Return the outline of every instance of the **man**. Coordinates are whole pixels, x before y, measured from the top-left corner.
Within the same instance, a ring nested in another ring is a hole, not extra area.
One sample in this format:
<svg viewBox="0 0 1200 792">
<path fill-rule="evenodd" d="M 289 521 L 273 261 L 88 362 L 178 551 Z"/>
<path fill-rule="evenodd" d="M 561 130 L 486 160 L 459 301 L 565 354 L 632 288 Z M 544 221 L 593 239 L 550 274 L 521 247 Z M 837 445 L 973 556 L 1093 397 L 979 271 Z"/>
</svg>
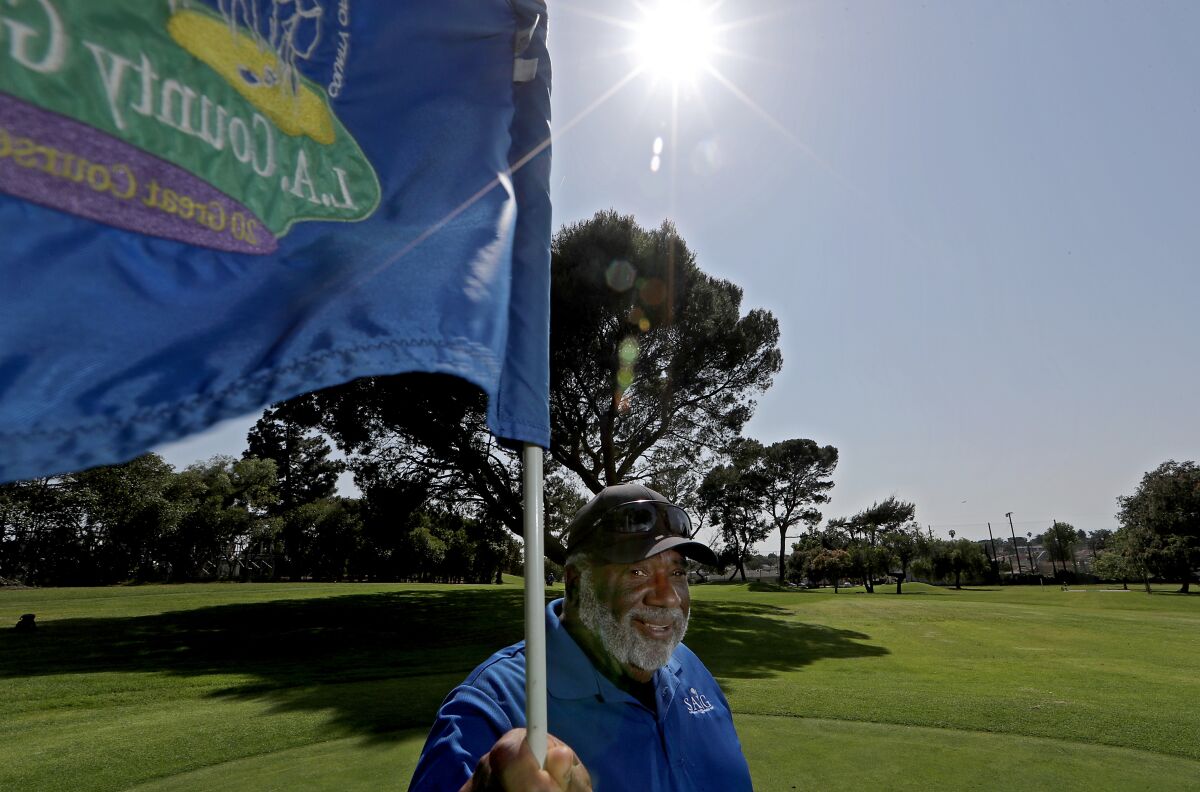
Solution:
<svg viewBox="0 0 1200 792">
<path fill-rule="evenodd" d="M 566 596 L 547 606 L 546 621 L 549 731 L 552 735 L 545 768 L 539 768 L 523 740 L 525 720 L 524 641 L 498 652 L 471 673 L 443 702 L 412 780 L 409 792 L 527 792 L 531 790 L 673 792 L 680 790 L 743 792 L 752 786 L 725 697 L 701 661 L 681 643 L 690 612 L 685 556 L 716 567 L 717 559 L 708 547 L 692 540 L 688 514 L 658 493 L 636 483 L 605 488 L 579 511 L 567 529 Z"/>
</svg>

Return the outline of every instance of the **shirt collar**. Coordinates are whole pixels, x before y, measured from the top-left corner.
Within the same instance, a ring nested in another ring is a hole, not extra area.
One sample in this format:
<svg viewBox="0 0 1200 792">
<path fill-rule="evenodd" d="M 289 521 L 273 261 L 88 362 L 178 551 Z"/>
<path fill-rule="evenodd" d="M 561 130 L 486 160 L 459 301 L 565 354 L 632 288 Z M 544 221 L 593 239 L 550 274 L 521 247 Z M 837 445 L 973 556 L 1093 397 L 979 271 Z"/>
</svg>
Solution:
<svg viewBox="0 0 1200 792">
<path fill-rule="evenodd" d="M 547 671 L 547 689 L 554 697 L 562 699 L 575 699 L 599 696 L 603 699 L 618 697 L 633 699 L 600 673 L 561 622 L 561 613 L 564 601 L 560 598 L 553 601 L 546 607 L 546 641 L 548 658 Z M 666 669 L 675 678 L 682 673 L 682 666 L 677 658 L 678 647 L 669 660 Z M 660 669 L 654 673 L 653 684 L 657 687 L 663 683 L 664 670 Z"/>
</svg>

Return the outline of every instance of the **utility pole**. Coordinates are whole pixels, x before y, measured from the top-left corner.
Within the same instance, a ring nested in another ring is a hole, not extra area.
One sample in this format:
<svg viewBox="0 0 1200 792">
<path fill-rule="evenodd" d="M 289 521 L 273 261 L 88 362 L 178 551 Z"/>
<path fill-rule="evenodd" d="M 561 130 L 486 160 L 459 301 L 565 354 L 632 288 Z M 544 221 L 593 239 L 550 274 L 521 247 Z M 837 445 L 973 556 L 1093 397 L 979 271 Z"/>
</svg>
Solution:
<svg viewBox="0 0 1200 792">
<path fill-rule="evenodd" d="M 1058 536 L 1055 528 L 1057 521 L 1053 518 L 1050 528 L 1047 534 L 1055 544 L 1056 547 L 1058 543 Z M 1053 555 L 1051 555 L 1051 559 L 1054 576 L 1057 580 L 1057 571 L 1058 571 L 1055 560 Z M 1064 562 L 1064 574 L 1065 572 L 1065 560 Z"/>
<path fill-rule="evenodd" d="M 994 538 L 990 524 L 990 522 L 987 523 L 992 552 L 992 557 L 995 567 L 997 575 L 999 575 L 998 557 Z M 1011 573 L 1011 560 L 1010 562 L 1010 575 Z"/>
<path fill-rule="evenodd" d="M 1023 569 L 1021 568 L 1021 564 L 1019 556 L 1019 548 L 1015 534 L 1015 530 L 1013 526 L 1012 517 L 1012 512 L 1008 512 L 1005 516 L 1007 517 L 1010 523 L 1010 532 L 1012 533 L 1014 552 L 1017 558 L 1018 573 L 1023 575 Z"/>
</svg>

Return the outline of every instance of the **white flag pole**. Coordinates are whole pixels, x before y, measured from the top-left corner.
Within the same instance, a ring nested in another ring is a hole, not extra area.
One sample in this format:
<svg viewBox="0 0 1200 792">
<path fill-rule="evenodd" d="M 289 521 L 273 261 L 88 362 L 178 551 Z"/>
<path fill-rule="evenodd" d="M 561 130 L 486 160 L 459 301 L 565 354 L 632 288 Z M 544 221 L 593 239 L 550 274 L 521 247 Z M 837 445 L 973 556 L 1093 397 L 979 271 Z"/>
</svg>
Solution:
<svg viewBox="0 0 1200 792">
<path fill-rule="evenodd" d="M 547 749 L 547 722 L 545 608 L 543 516 L 543 455 L 541 447 L 531 444 L 523 444 L 523 463 L 524 539 L 526 667 L 526 705 L 527 742 L 540 766 L 544 766 Z"/>
</svg>

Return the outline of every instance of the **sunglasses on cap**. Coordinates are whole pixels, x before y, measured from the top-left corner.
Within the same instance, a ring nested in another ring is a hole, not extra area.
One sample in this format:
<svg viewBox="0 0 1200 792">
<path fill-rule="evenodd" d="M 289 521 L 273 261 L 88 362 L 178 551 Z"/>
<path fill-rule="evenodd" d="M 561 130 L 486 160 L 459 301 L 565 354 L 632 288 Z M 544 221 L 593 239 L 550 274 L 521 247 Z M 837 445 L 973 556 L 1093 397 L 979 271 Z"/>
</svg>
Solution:
<svg viewBox="0 0 1200 792">
<path fill-rule="evenodd" d="M 611 509 L 598 519 L 595 524 L 595 529 L 618 534 L 629 534 L 652 533 L 658 535 L 692 538 L 692 525 L 689 517 L 683 509 L 673 504 L 655 500 L 639 500 L 622 504 Z"/>
</svg>

